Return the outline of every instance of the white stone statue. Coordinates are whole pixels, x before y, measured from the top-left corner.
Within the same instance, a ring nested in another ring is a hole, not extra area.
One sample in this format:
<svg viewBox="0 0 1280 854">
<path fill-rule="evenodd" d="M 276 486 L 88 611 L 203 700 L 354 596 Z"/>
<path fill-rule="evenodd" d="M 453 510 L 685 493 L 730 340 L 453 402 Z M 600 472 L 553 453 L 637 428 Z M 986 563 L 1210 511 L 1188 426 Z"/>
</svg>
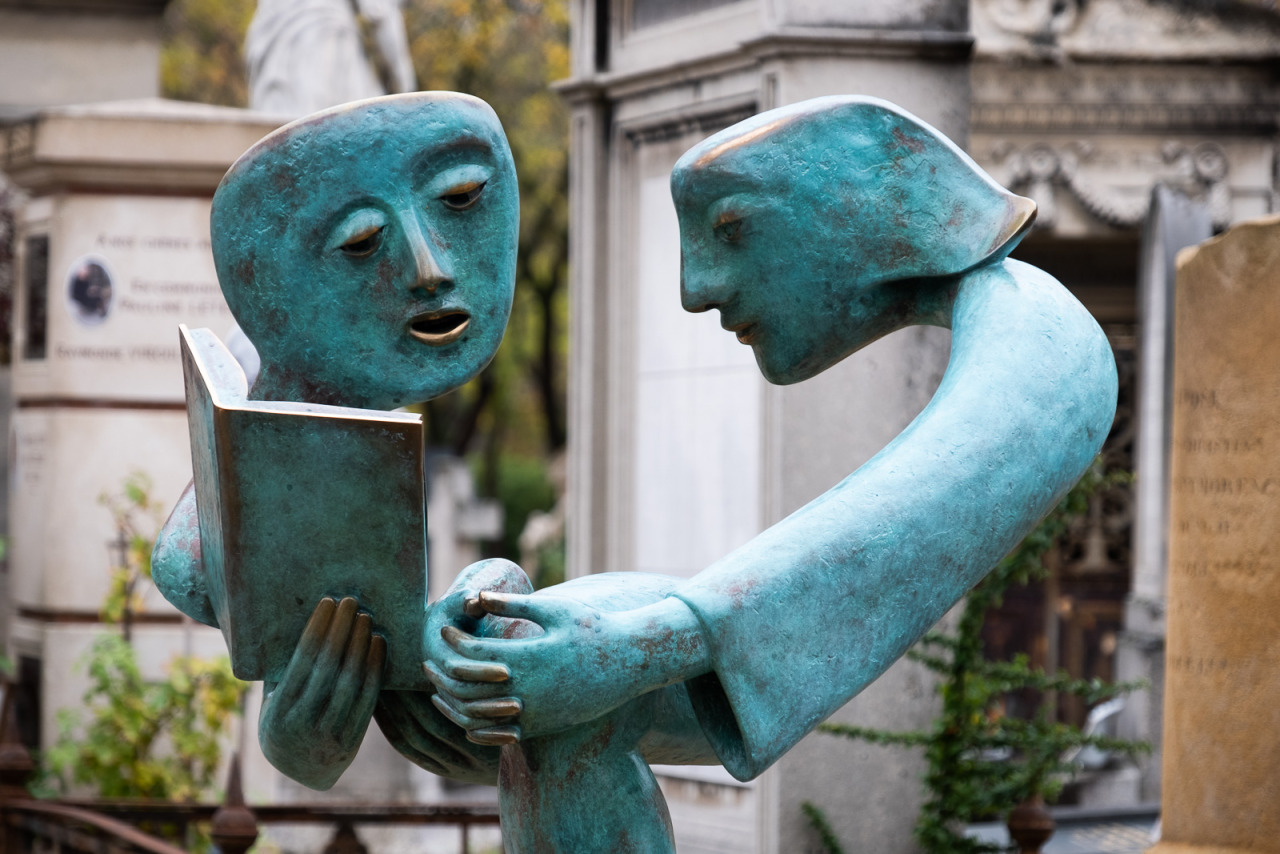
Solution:
<svg viewBox="0 0 1280 854">
<path fill-rule="evenodd" d="M 341 103 L 391 93 L 412 91 L 417 88 L 406 36 L 400 0 L 260 0 L 246 38 L 250 108 L 281 115 L 300 116 Z M 359 17 L 366 23 L 374 56 L 366 55 Z"/>
</svg>

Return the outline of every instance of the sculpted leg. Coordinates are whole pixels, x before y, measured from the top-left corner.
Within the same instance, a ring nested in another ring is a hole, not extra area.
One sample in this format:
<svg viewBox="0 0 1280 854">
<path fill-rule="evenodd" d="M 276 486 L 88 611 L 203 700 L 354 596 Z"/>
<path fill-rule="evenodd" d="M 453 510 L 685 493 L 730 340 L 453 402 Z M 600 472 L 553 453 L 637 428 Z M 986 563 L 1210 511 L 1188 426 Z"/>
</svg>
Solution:
<svg viewBox="0 0 1280 854">
<path fill-rule="evenodd" d="M 636 747 L 651 725 L 654 695 L 645 695 L 598 720 L 561 733 L 502 747 L 499 775 L 499 795 L 505 854 L 576 854 L 607 851 L 622 854 L 674 854 L 675 848 L 669 813 L 656 779 Z"/>
</svg>

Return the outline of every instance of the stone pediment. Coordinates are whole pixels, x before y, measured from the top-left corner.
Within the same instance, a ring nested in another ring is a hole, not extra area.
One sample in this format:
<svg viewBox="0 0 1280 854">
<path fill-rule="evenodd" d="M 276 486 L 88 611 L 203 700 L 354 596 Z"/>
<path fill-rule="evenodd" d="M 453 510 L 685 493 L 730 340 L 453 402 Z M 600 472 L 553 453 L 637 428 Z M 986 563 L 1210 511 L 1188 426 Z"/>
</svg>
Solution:
<svg viewBox="0 0 1280 854">
<path fill-rule="evenodd" d="M 1071 60 L 1165 61 L 1219 61 L 1228 57 L 1236 61 L 1280 57 L 1280 13 L 1265 6 L 1263 0 L 1122 0 L 975 0 L 971 7 L 972 25 L 979 56 Z"/>
</svg>

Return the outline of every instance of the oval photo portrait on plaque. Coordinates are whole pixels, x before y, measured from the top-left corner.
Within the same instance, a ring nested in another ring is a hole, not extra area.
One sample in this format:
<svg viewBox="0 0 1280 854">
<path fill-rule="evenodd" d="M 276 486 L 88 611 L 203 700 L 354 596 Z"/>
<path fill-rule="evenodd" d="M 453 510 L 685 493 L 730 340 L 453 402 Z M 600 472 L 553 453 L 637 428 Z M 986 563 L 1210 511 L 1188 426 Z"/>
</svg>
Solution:
<svg viewBox="0 0 1280 854">
<path fill-rule="evenodd" d="M 102 323 L 109 314 L 113 290 L 113 281 L 105 260 L 97 256 L 88 255 L 81 258 L 72 265 L 68 274 L 66 290 L 68 309 L 74 318 L 84 325 L 96 325 Z"/>
</svg>

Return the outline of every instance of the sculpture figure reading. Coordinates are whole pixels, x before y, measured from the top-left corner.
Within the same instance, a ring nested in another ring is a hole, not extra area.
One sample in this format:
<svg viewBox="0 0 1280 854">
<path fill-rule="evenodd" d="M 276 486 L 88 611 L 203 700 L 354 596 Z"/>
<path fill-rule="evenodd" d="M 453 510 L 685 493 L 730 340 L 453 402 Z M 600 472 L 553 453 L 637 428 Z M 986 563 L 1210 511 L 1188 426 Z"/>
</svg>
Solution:
<svg viewBox="0 0 1280 854">
<path fill-rule="evenodd" d="M 669 818 L 648 763 L 722 763 L 738 779 L 752 779 L 881 673 L 962 596 L 1056 503 L 1097 454 L 1114 415 L 1117 375 L 1107 340 L 1089 314 L 1051 276 L 1007 258 L 1034 218 L 1034 203 L 1001 189 L 955 146 L 920 120 L 876 99 L 836 96 L 762 113 L 697 145 L 680 160 L 672 177 L 683 255 L 682 301 L 689 311 L 719 310 L 722 325 L 751 347 L 764 376 L 776 384 L 804 381 L 889 332 L 917 323 L 952 329 L 951 363 L 933 400 L 902 434 L 843 482 L 689 580 L 636 573 L 596 574 L 533 594 L 522 572 L 504 561 L 485 561 L 466 569 L 446 595 L 425 609 L 422 656 L 434 690 L 382 691 L 378 614 L 361 615 L 354 601 L 319 603 L 282 682 L 269 692 L 259 735 L 268 758 L 288 774 L 313 786 L 330 786 L 353 756 L 372 710 L 395 747 L 430 771 L 499 785 L 505 845 L 510 852 L 673 851 Z M 465 381 L 493 355 L 510 305 L 516 226 L 515 177 L 498 122 L 482 104 L 460 95 L 425 94 L 370 101 L 303 120 L 272 134 L 233 166 L 214 201 L 213 234 L 219 276 L 234 314 L 262 352 L 264 370 L 251 396 L 378 408 L 424 399 Z M 154 564 L 158 586 L 184 611 L 212 625 L 202 578 L 195 503 L 189 492 L 162 533 Z"/>
<path fill-rule="evenodd" d="M 437 396 L 463 384 L 487 365 L 502 340 L 513 297 L 518 221 L 518 193 L 513 162 L 500 122 L 486 103 L 468 96 L 445 92 L 383 97 L 322 112 L 280 128 L 253 147 L 232 166 L 215 194 L 210 221 L 216 268 L 229 307 L 261 355 L 262 366 L 249 398 L 386 410 Z M 385 642 L 374 630 L 379 615 L 361 612 L 355 599 L 298 603 L 314 613 L 281 682 L 267 685 L 258 734 L 265 754 L 282 772 L 314 788 L 329 788 L 353 759 L 374 711 L 393 746 L 428 770 L 455 778 L 492 784 L 496 777 L 498 751 L 471 743 L 430 704 L 427 692 L 381 690 Z M 197 621 L 217 626 L 204 570 L 194 488 L 187 489 L 157 540 L 152 566 L 156 584 L 168 600 Z M 501 568 L 487 585 L 502 587 Z M 279 478 L 280 472 L 262 471 L 261 479 Z M 421 613 L 424 601 L 403 604 Z"/>
</svg>

